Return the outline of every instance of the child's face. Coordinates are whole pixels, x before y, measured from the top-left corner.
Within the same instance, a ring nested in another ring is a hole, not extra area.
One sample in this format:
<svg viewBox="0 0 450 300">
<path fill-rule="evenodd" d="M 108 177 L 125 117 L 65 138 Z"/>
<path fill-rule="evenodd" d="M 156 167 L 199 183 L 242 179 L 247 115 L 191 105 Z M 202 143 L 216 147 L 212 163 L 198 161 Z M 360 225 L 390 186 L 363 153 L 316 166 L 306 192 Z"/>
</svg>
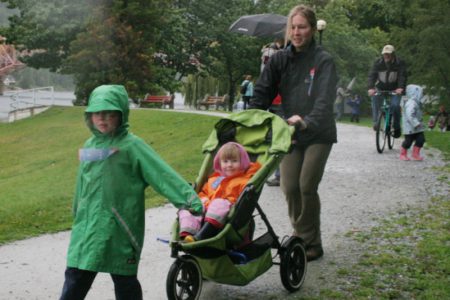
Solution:
<svg viewBox="0 0 450 300">
<path fill-rule="evenodd" d="M 240 170 L 240 159 L 238 158 L 221 158 L 220 162 L 221 164 L 222 173 L 226 176 L 232 176 L 239 172 Z"/>
<path fill-rule="evenodd" d="M 98 112 L 95 112 L 91 114 L 91 119 L 93 124 L 97 130 L 104 134 L 109 134 L 115 131 L 115 129 L 119 126 L 120 118 L 120 112 L 118 111 L 102 111 Z"/>
</svg>

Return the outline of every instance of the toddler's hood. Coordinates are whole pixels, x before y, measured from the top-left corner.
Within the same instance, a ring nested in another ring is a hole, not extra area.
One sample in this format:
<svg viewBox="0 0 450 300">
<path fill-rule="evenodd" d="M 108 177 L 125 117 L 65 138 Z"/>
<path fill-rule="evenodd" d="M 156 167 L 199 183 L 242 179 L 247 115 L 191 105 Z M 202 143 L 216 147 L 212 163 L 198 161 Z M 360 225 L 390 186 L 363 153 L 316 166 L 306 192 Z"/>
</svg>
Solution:
<svg viewBox="0 0 450 300">
<path fill-rule="evenodd" d="M 101 85 L 93 90 L 89 98 L 88 106 L 85 111 L 85 119 L 89 127 L 94 133 L 98 133 L 91 123 L 90 116 L 91 113 L 107 110 L 121 111 L 121 124 L 118 129 L 118 131 L 122 131 L 128 129 L 129 108 L 128 95 L 126 90 L 124 86 L 120 85 Z"/>
<path fill-rule="evenodd" d="M 423 88 L 417 85 L 416 85 L 411 84 L 406 87 L 406 94 L 407 98 L 412 100 L 419 104 L 423 103 L 422 102 L 423 96 Z"/>
<path fill-rule="evenodd" d="M 229 143 L 224 144 L 219 150 L 215 156 L 214 161 L 214 170 L 219 173 L 222 174 L 222 172 L 220 164 L 220 154 L 223 147 L 228 144 L 233 144 L 237 146 L 239 150 L 240 154 L 240 167 L 241 171 L 246 171 L 250 165 L 250 159 L 247 152 L 246 151 L 243 146 L 237 143 L 233 142 L 229 142 Z"/>
</svg>

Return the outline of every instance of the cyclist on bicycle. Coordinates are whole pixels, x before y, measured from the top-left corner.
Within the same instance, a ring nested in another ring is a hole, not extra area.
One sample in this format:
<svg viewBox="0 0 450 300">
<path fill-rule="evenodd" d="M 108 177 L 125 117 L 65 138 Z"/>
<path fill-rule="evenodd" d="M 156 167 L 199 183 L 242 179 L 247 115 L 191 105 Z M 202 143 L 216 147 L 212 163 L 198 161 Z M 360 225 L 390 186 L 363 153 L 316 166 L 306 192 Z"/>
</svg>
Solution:
<svg viewBox="0 0 450 300">
<path fill-rule="evenodd" d="M 382 91 L 390 91 L 396 94 L 391 96 L 390 108 L 393 116 L 394 138 L 397 138 L 401 136 L 400 118 L 400 102 L 402 94 L 404 94 L 407 80 L 406 68 L 406 64 L 396 56 L 394 46 L 390 45 L 385 45 L 381 53 L 383 56 L 375 61 L 369 73 L 368 80 L 368 94 L 371 98 L 372 102 L 372 113 L 374 128 L 376 130 L 375 126 L 383 100 L 382 95 L 377 94 L 377 90 Z"/>
</svg>

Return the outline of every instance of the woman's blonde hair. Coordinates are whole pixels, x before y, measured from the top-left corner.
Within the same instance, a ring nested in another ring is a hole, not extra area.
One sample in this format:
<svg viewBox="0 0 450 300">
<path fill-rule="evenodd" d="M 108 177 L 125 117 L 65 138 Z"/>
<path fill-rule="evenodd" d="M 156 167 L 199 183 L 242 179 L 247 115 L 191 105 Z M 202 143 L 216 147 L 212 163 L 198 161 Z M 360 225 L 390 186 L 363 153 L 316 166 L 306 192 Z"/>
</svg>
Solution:
<svg viewBox="0 0 450 300">
<path fill-rule="evenodd" d="M 289 13 L 286 27 L 285 42 L 285 46 L 287 45 L 290 40 L 290 37 L 292 29 L 292 20 L 294 16 L 299 15 L 303 16 L 308 22 L 314 31 L 317 27 L 317 22 L 316 15 L 313 9 L 305 5 L 297 5 L 291 9 L 290 13 Z"/>
</svg>

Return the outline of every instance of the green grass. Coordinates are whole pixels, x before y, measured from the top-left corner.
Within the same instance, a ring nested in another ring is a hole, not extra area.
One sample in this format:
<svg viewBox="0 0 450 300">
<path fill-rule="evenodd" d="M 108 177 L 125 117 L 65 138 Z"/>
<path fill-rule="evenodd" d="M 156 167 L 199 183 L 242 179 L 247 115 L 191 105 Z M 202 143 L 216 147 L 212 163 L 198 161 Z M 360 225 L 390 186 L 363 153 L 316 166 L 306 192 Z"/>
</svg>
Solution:
<svg viewBox="0 0 450 300">
<path fill-rule="evenodd" d="M 444 187 L 443 195 L 428 199 L 428 205 L 424 208 L 418 208 L 412 209 L 407 212 L 396 212 L 382 220 L 380 225 L 366 232 L 349 232 L 346 236 L 352 238 L 361 244 L 361 249 L 366 249 L 358 263 L 348 269 L 342 269 L 337 272 L 339 291 L 334 291 L 331 296 L 329 290 L 321 290 L 321 299 L 450 299 L 450 197 L 444 192 L 449 190 L 450 180 L 450 132 L 442 133 L 435 129 L 435 131 L 425 131 L 426 147 L 431 147 L 440 150 L 444 157 L 445 165 L 434 170 L 440 174 L 438 178 Z M 343 123 L 372 127 L 371 118 L 363 118 L 359 124 L 343 121 Z"/>
<path fill-rule="evenodd" d="M 45 233 L 69 229 L 72 221 L 71 208 L 78 162 L 77 151 L 91 134 L 84 123 L 82 108 L 75 107 L 71 108 L 53 108 L 34 117 L 9 124 L 0 124 L 0 235 L 0 244 Z M 201 146 L 209 135 L 218 117 L 181 113 L 174 113 L 161 110 L 132 110 L 130 116 L 130 130 L 142 138 L 149 144 L 176 170 L 190 182 L 194 181 L 202 161 Z M 162 204 L 164 200 L 148 188 L 146 194 L 146 206 L 151 207 Z"/>
<path fill-rule="evenodd" d="M 344 276 L 340 276 L 342 281 L 340 294 L 336 299 L 450 299 L 450 201 L 446 195 L 431 199 L 429 206 L 425 209 L 410 210 L 405 217 L 405 212 L 399 212 L 386 218 L 380 227 L 373 228 L 368 234 L 372 237 L 363 242 L 362 249 L 366 249 L 358 263 L 349 270 Z M 367 235 L 367 233 L 356 233 L 354 239 L 359 240 L 358 235 Z"/>
</svg>

